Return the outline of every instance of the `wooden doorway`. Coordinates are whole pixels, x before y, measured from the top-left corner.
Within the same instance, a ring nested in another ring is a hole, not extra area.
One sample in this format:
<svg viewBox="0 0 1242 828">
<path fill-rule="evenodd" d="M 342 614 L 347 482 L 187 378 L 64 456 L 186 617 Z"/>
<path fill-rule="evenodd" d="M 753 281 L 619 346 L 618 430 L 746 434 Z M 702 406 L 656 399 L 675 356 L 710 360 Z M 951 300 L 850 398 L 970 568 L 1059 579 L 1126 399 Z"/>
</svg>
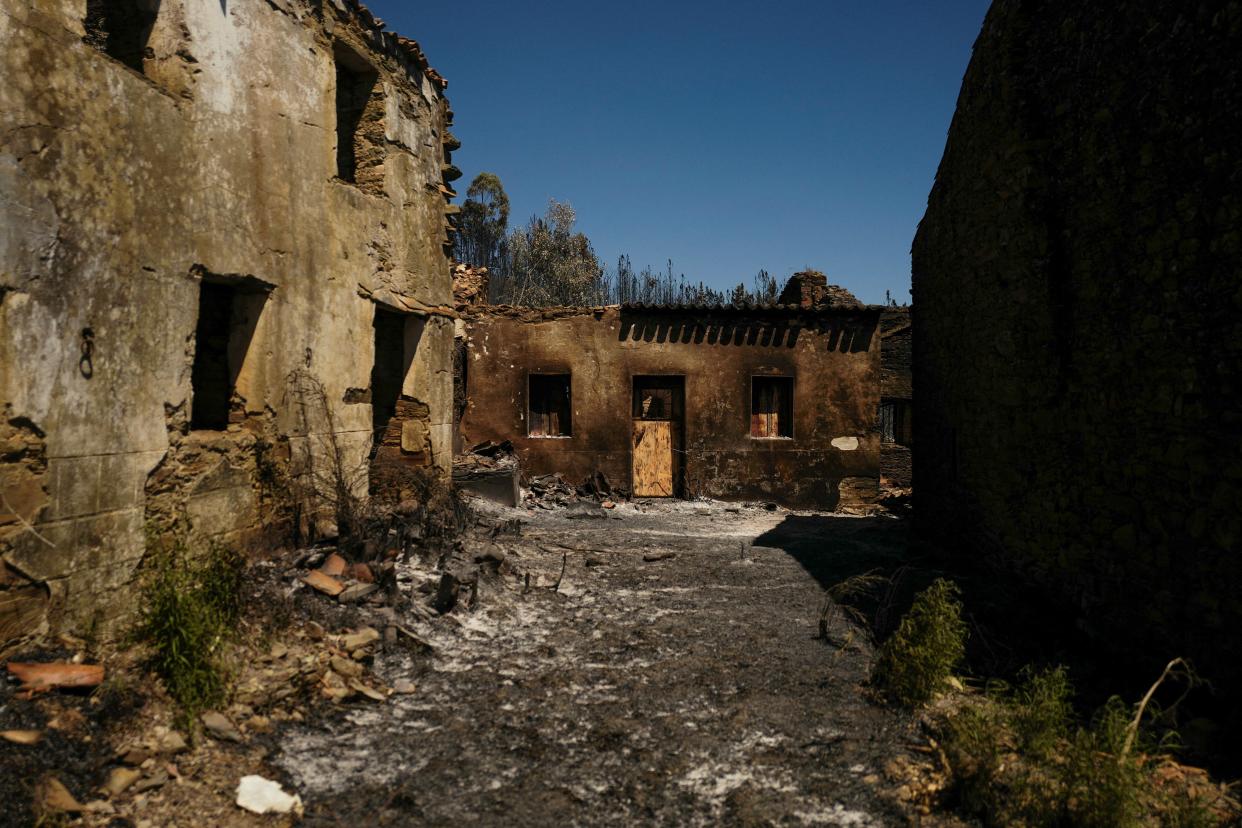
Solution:
<svg viewBox="0 0 1242 828">
<path fill-rule="evenodd" d="M 683 485 L 684 376 L 635 376 L 633 380 L 632 431 L 632 496 L 637 497 L 681 497 Z"/>
</svg>

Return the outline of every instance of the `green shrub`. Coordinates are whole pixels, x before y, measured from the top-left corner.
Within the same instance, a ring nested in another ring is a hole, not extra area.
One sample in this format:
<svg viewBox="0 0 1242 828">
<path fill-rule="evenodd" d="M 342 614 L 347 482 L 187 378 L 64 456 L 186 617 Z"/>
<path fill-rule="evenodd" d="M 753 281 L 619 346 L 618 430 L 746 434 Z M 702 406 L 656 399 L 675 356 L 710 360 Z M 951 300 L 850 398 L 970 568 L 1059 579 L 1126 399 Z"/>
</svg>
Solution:
<svg viewBox="0 0 1242 828">
<path fill-rule="evenodd" d="M 1154 771 L 1164 747 L 1135 726 L 1136 709 L 1116 697 L 1109 700 L 1085 727 L 1076 723 L 1072 706 L 1072 688 L 1064 667 L 1028 674 L 1018 688 L 962 698 L 941 723 L 941 746 L 952 777 L 958 805 L 990 826 L 1121 828 L 1155 825 L 1183 828 L 1202 828 L 1223 824 L 1204 793 L 1182 786 L 1162 787 Z"/>
<path fill-rule="evenodd" d="M 953 773 L 956 791 L 960 805 L 967 813 L 985 815 L 996 811 L 995 803 L 1002 780 L 1001 773 L 1009 749 L 1007 745 L 1008 723 L 1004 718 L 1005 708 L 987 698 L 965 703 L 946 720 L 942 737 L 945 757 Z"/>
<path fill-rule="evenodd" d="M 228 672 L 222 658 L 224 645 L 233 637 L 241 606 L 241 590 L 244 561 L 238 554 L 215 542 L 196 554 L 181 536 L 175 535 L 148 543 L 150 549 L 143 587 L 143 606 L 136 636 L 151 647 L 150 667 L 162 678 L 170 694 L 182 709 L 183 717 L 189 722 L 201 711 L 224 702 L 228 689 Z"/>
<path fill-rule="evenodd" d="M 1151 782 L 1144 770 L 1141 758 L 1124 750 L 1132 713 L 1130 706 L 1118 697 L 1113 697 L 1098 711 L 1090 727 L 1078 729 L 1071 739 L 1062 771 L 1066 811 L 1072 824 L 1086 828 L 1126 828 L 1142 825 L 1146 802 L 1150 802 Z"/>
<path fill-rule="evenodd" d="M 873 683 L 893 701 L 904 706 L 915 707 L 925 703 L 941 690 L 964 655 L 967 628 L 961 617 L 960 591 L 955 583 L 939 578 L 926 590 L 919 594 L 893 634 L 881 646 L 872 675 Z"/>
<path fill-rule="evenodd" d="M 1018 687 L 1008 705 L 1008 709 L 1019 751 L 1025 754 L 1043 759 L 1052 757 L 1070 731 L 1073 722 L 1072 689 L 1064 666 L 1040 672 L 1026 671 L 1024 682 Z"/>
</svg>

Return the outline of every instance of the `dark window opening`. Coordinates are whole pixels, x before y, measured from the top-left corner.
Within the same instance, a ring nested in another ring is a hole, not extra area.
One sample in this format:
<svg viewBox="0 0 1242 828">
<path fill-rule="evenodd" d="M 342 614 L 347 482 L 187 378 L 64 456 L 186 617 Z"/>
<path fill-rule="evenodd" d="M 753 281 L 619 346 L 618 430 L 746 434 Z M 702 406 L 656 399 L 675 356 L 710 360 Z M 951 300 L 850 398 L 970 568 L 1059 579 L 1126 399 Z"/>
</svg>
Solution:
<svg viewBox="0 0 1242 828">
<path fill-rule="evenodd" d="M 336 77 L 335 99 L 337 143 L 337 175 L 341 180 L 358 184 L 376 184 L 379 177 L 375 168 L 383 164 L 384 130 L 383 126 L 384 108 L 378 73 L 366 60 L 342 44 L 337 44 L 334 50 Z"/>
<path fill-rule="evenodd" d="M 758 438 L 793 438 L 793 378 L 785 377 L 754 377 L 752 381 L 752 403 L 751 436 Z"/>
<path fill-rule="evenodd" d="M 84 22 L 85 42 L 98 50 L 140 73 L 144 72 L 144 58 L 149 57 L 148 42 L 157 14 L 158 0 L 87 0 Z"/>
<path fill-rule="evenodd" d="M 882 442 L 907 446 L 912 445 L 912 408 L 908 400 L 887 399 L 882 401 L 879 411 L 879 426 Z"/>
<path fill-rule="evenodd" d="M 199 308 L 192 373 L 192 410 L 191 425 L 192 429 L 223 430 L 228 426 L 234 375 L 228 358 L 236 290 L 231 286 L 202 281 L 200 287 Z"/>
<path fill-rule="evenodd" d="M 572 435 L 571 394 L 571 379 L 569 374 L 551 375 L 533 375 L 529 376 L 529 437 L 568 437 Z"/>
<path fill-rule="evenodd" d="M 404 351 L 405 345 L 405 317 L 400 314 L 381 310 L 377 308 L 373 322 L 375 355 L 371 377 L 371 395 L 373 426 L 375 437 L 374 446 L 378 446 L 390 421 L 397 414 L 397 405 L 404 381 L 405 367 Z"/>
<path fill-rule="evenodd" d="M 670 420 L 680 422 L 682 417 L 683 397 L 682 391 L 684 379 L 680 377 L 649 376 L 634 378 L 633 408 L 632 417 L 639 420 Z"/>
</svg>

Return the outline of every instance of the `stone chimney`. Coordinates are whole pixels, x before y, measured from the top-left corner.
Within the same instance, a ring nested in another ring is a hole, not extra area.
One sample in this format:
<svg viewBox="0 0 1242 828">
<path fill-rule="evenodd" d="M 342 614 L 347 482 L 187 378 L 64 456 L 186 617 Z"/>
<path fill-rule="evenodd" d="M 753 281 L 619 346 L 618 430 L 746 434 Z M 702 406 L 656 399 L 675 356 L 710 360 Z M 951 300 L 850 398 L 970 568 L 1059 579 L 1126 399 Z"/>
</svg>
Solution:
<svg viewBox="0 0 1242 828">
<path fill-rule="evenodd" d="M 473 267 L 467 264 L 457 263 L 453 270 L 453 284 L 454 304 L 459 309 L 479 305 L 487 304 L 489 288 L 489 276 L 487 267 Z"/>
<path fill-rule="evenodd" d="M 847 290 L 837 285 L 828 285 L 826 274 L 813 270 L 808 270 L 793 274 L 786 284 L 778 300 L 779 305 L 797 305 L 806 309 L 861 307 L 859 300 Z"/>
</svg>

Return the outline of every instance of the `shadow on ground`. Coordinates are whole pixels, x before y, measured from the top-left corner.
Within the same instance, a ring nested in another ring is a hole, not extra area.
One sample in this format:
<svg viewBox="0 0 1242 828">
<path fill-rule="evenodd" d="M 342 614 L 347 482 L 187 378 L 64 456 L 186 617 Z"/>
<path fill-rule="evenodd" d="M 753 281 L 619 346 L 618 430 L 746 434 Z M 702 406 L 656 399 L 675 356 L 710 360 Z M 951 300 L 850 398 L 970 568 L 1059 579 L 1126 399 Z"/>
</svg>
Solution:
<svg viewBox="0 0 1242 828">
<path fill-rule="evenodd" d="M 826 590 L 854 576 L 878 570 L 883 574 L 889 574 L 910 562 L 909 540 L 906 522 L 886 517 L 854 517 L 827 515 L 789 515 L 775 528 L 755 538 L 752 545 L 780 549 L 797 561 Z"/>
</svg>

